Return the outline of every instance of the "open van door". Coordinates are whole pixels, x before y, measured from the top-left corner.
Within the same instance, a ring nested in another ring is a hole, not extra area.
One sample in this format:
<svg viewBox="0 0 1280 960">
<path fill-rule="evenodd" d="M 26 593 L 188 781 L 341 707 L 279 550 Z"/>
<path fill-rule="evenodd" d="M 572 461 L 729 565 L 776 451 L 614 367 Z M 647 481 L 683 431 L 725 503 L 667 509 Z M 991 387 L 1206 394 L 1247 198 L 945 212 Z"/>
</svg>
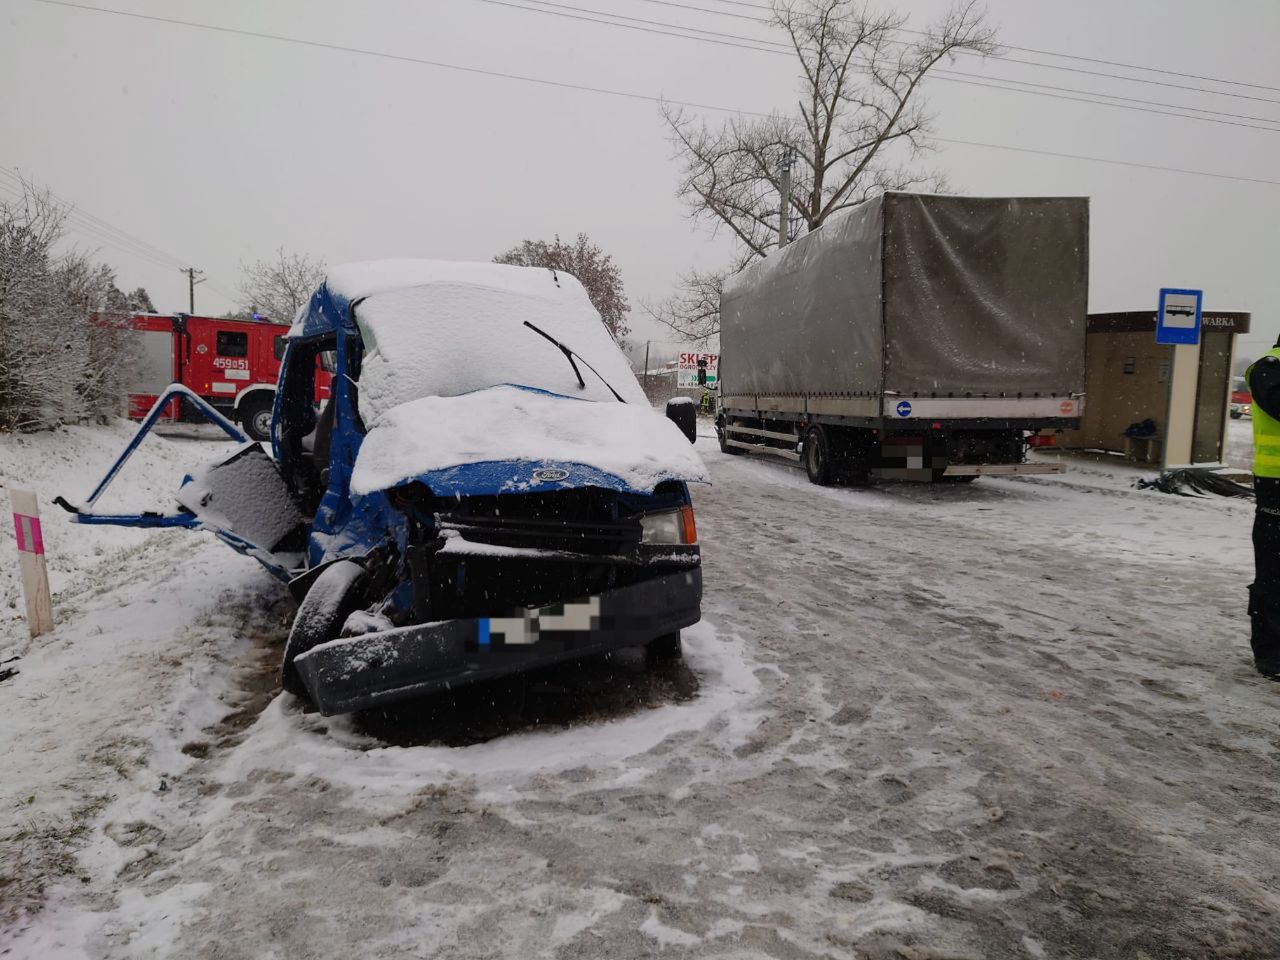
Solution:
<svg viewBox="0 0 1280 960">
<path fill-rule="evenodd" d="M 160 396 L 126 448 L 86 500 L 76 505 L 59 496 L 54 502 L 75 515 L 78 523 L 160 528 L 169 527 L 209 530 L 240 553 L 253 557 L 280 579 L 290 581 L 304 566 L 308 522 L 271 456 L 257 443 L 249 443 L 241 431 L 183 385 L 173 384 Z M 227 457 L 192 470 L 174 495 L 175 503 L 167 510 L 144 511 L 132 514 L 111 514 L 95 512 L 94 506 L 174 397 L 180 395 L 235 440 L 246 444 Z"/>
<path fill-rule="evenodd" d="M 199 528 L 210 530 L 234 549 L 259 561 L 278 577 L 287 581 L 301 572 L 304 564 L 308 525 L 275 462 L 258 443 L 251 443 L 224 459 L 196 469 L 175 494 L 179 506 L 194 517 Z"/>
</svg>

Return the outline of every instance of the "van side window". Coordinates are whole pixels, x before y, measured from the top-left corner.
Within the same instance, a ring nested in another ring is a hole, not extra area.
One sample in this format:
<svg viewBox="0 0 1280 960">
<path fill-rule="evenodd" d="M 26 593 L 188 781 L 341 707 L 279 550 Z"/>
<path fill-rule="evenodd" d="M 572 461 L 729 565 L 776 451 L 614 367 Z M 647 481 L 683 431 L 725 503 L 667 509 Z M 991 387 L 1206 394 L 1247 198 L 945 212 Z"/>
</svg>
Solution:
<svg viewBox="0 0 1280 960">
<path fill-rule="evenodd" d="M 283 335 L 278 335 L 273 338 L 273 345 L 274 355 L 276 360 L 282 360 L 285 352 L 285 339 Z"/>
<path fill-rule="evenodd" d="M 219 331 L 216 335 L 216 352 L 218 356 L 238 358 L 246 357 L 248 352 L 248 333 L 228 331 Z"/>
</svg>

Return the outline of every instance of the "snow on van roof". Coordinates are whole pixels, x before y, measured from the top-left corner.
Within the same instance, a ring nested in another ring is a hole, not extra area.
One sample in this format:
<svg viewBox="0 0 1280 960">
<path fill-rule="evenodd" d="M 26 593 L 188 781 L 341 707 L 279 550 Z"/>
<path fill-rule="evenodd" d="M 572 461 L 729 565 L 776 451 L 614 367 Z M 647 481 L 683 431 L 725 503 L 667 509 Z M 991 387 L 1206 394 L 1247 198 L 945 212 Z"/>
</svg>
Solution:
<svg viewBox="0 0 1280 960">
<path fill-rule="evenodd" d="M 468 284 L 521 292 L 536 296 L 554 287 L 549 270 L 486 262 L 452 261 L 401 258 L 374 261 L 356 262 L 336 266 L 327 271 L 326 284 L 331 292 L 350 301 L 383 292 L 438 283 Z"/>
<path fill-rule="evenodd" d="M 293 319 L 289 335 L 292 339 L 332 332 L 338 326 L 345 326 L 347 306 L 372 295 L 438 284 L 450 284 L 527 293 L 532 296 L 553 295 L 558 288 L 563 293 L 567 285 L 555 281 L 568 275 L 538 268 L 530 268 L 494 263 L 400 258 L 342 264 L 329 268 L 323 285 L 301 306 Z"/>
<path fill-rule="evenodd" d="M 393 261 L 345 268 L 334 278 L 343 296 L 356 298 L 353 314 L 365 348 L 359 380 L 361 413 L 370 426 L 392 408 L 428 396 L 455 396 L 501 384 L 517 384 L 576 398 L 616 403 L 616 399 L 588 363 L 629 403 L 648 404 L 636 378 L 580 283 L 568 274 L 542 269 L 482 263 L 444 263 L 428 261 Z M 581 386 L 571 364 L 557 346 L 525 324 L 530 322 L 586 359 L 575 361 L 584 382 Z"/>
</svg>

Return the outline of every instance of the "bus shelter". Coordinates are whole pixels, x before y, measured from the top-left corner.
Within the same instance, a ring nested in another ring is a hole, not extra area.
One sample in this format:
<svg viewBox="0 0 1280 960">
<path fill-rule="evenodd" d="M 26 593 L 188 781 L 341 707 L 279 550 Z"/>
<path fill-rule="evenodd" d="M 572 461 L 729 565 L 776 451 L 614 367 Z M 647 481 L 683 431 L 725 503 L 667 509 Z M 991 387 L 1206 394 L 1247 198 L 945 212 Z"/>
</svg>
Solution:
<svg viewBox="0 0 1280 960">
<path fill-rule="evenodd" d="M 1203 311 L 1200 344 L 1180 347 L 1155 343 L 1156 311 L 1139 311 L 1089 314 L 1086 329 L 1086 394 L 1081 427 L 1064 433 L 1061 445 L 1069 449 L 1088 449 L 1122 453 L 1137 462 L 1169 466 L 1216 464 L 1223 461 L 1237 335 L 1249 332 L 1250 313 Z"/>
</svg>

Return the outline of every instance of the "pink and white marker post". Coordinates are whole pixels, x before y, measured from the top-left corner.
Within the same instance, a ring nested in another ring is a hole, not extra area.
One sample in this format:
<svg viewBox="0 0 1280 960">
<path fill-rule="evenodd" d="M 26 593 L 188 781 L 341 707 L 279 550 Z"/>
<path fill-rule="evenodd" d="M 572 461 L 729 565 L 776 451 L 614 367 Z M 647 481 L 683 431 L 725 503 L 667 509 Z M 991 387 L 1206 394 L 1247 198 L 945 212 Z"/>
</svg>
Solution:
<svg viewBox="0 0 1280 960">
<path fill-rule="evenodd" d="M 30 635 L 34 638 L 52 630 L 54 626 L 52 605 L 37 498 L 33 492 L 12 488 L 11 495 L 17 547 L 24 590 Z"/>
</svg>

